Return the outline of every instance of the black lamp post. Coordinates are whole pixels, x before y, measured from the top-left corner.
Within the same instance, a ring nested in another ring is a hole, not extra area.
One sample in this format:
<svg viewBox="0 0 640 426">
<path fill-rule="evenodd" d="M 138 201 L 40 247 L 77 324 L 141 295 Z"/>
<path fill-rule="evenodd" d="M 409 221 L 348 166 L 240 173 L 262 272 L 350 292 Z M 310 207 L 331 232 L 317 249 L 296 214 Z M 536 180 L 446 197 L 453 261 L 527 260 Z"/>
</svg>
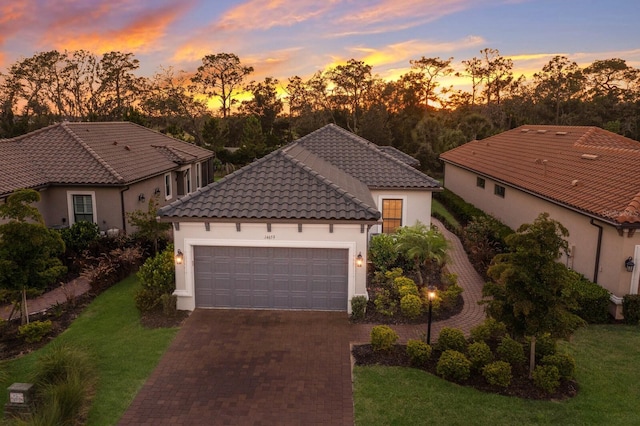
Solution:
<svg viewBox="0 0 640 426">
<path fill-rule="evenodd" d="M 428 288 L 428 298 L 429 302 L 428 311 L 428 322 L 427 337 L 426 342 L 429 346 L 430 344 L 431 335 L 432 313 L 432 309 L 433 301 L 435 298 L 436 294 L 435 287 L 431 285 Z"/>
</svg>

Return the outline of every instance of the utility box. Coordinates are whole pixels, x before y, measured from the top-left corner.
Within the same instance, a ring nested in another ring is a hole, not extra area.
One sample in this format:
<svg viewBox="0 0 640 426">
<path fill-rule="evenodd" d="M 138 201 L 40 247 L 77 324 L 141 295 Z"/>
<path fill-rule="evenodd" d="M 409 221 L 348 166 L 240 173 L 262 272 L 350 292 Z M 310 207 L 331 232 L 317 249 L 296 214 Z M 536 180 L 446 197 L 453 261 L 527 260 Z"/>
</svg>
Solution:
<svg viewBox="0 0 640 426">
<path fill-rule="evenodd" d="M 9 401 L 5 404 L 4 411 L 6 418 L 21 417 L 31 413 L 33 398 L 33 384 L 29 383 L 15 383 L 10 386 L 7 389 L 9 393 Z"/>
</svg>

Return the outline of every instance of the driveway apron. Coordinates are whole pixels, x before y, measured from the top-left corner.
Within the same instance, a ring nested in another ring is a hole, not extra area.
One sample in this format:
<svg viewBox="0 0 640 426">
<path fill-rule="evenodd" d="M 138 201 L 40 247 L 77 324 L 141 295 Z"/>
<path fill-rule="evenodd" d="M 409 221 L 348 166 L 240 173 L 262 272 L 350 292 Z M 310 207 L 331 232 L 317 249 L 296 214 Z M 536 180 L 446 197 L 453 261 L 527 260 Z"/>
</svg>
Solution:
<svg viewBox="0 0 640 426">
<path fill-rule="evenodd" d="M 351 331 L 346 313 L 324 312 L 231 310 L 206 310 L 196 309 L 186 321 L 168 350 L 119 423 L 123 425 L 154 425 L 177 424 L 202 425 L 354 425 L 349 341 Z"/>
</svg>

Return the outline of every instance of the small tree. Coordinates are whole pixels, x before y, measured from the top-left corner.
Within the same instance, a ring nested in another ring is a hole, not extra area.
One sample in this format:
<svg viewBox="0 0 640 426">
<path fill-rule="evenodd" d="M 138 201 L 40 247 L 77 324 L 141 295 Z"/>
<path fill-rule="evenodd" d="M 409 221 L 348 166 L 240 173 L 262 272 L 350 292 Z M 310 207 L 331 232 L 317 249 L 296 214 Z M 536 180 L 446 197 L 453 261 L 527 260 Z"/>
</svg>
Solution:
<svg viewBox="0 0 640 426">
<path fill-rule="evenodd" d="M 424 283 L 424 279 L 422 275 L 421 266 L 424 265 L 430 266 L 432 262 L 437 264 L 440 268 L 445 261 L 447 256 L 448 243 L 442 234 L 435 228 L 430 229 L 425 225 L 418 221 L 415 225 L 401 228 L 397 232 L 397 240 L 396 247 L 399 252 L 403 253 L 406 258 L 414 260 L 414 268 L 418 277 L 418 282 L 421 287 Z"/>
<path fill-rule="evenodd" d="M 129 222 L 137 228 L 135 234 L 148 240 L 152 243 L 153 251 L 152 255 L 155 255 L 158 251 L 159 240 L 165 236 L 171 227 L 170 223 L 159 222 L 157 218 L 158 202 L 156 197 L 151 197 L 148 204 L 148 208 L 146 212 L 140 210 L 136 210 L 132 212 L 128 212 L 127 215 Z"/>
<path fill-rule="evenodd" d="M 530 349 L 531 371 L 533 371 L 535 356 L 535 337 L 547 332 L 557 337 L 567 336 L 582 324 L 582 320 L 570 312 L 575 304 L 575 297 L 567 288 L 568 279 L 566 267 L 557 261 L 562 252 L 566 252 L 568 231 L 558 222 L 549 218 L 549 213 L 543 213 L 531 224 L 523 224 L 516 233 L 509 235 L 506 239 L 510 252 L 497 255 L 488 271 L 488 275 L 493 281 L 486 284 L 483 290 L 484 301 L 488 315 L 505 324 L 516 337 L 532 336 Z"/>
<path fill-rule="evenodd" d="M 8 197 L 5 204 L 0 205 L 0 218 L 9 219 L 7 223 L 0 225 L 0 287 L 22 291 L 21 312 L 22 324 L 29 323 L 29 319 L 26 296 L 27 290 L 31 288 L 40 289 L 52 283 L 66 272 L 66 268 L 56 256 L 64 253 L 65 249 L 64 243 L 59 233 L 47 228 L 39 211 L 31 204 L 40 200 L 39 192 L 25 189 L 17 191 Z"/>
</svg>

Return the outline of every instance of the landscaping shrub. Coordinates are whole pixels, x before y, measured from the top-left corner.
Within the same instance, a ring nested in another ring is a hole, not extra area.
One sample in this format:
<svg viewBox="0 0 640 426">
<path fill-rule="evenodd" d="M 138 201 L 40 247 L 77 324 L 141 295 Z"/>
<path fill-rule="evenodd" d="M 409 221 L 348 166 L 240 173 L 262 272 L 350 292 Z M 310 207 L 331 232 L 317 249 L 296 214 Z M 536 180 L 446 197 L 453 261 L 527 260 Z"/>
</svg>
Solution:
<svg viewBox="0 0 640 426">
<path fill-rule="evenodd" d="M 446 350 L 441 355 L 436 367 L 437 374 L 448 380 L 457 381 L 463 381 L 469 378 L 471 367 L 471 363 L 462 352 L 454 350 Z"/>
<path fill-rule="evenodd" d="M 98 225 L 95 223 L 87 221 L 80 221 L 75 223 L 71 227 L 60 229 L 61 236 L 65 244 L 66 251 L 76 255 L 87 249 L 93 243 L 97 241 L 100 237 L 100 231 Z"/>
<path fill-rule="evenodd" d="M 533 380 L 535 385 L 547 393 L 553 393 L 557 389 L 560 384 L 560 375 L 559 371 L 557 367 L 553 365 L 537 365 L 533 372 Z"/>
<path fill-rule="evenodd" d="M 541 361 L 542 365 L 552 365 L 556 367 L 561 377 L 565 379 L 573 379 L 575 372 L 575 359 L 571 355 L 564 353 L 559 353 L 557 354 L 544 356 Z"/>
<path fill-rule="evenodd" d="M 576 307 L 573 312 L 584 320 L 589 323 L 606 323 L 609 319 L 609 311 L 608 313 L 610 292 L 599 285 L 590 281 L 580 274 L 572 270 L 568 271 L 570 279 L 567 284 L 568 289 L 575 293 L 577 302 Z"/>
<path fill-rule="evenodd" d="M 640 295 L 625 295 L 623 298 L 623 304 L 622 302 L 624 321 L 625 323 L 633 325 L 637 325 L 640 321 Z"/>
<path fill-rule="evenodd" d="M 398 308 L 398 304 L 395 297 L 392 294 L 390 290 L 386 289 L 381 289 L 375 296 L 374 304 L 376 308 L 376 311 L 385 316 L 392 317 L 397 313 Z"/>
<path fill-rule="evenodd" d="M 557 349 L 556 339 L 552 337 L 548 332 L 536 338 L 535 354 L 537 359 L 541 359 L 545 356 L 555 354 Z M 530 338 L 527 338 L 527 343 L 530 344 Z"/>
<path fill-rule="evenodd" d="M 142 288 L 135 294 L 136 307 L 142 312 L 146 312 L 162 306 L 162 294 L 172 294 L 175 288 L 174 249 L 173 245 L 169 245 L 166 249 L 155 256 L 146 260 L 138 272 L 137 276 L 141 282 Z"/>
<path fill-rule="evenodd" d="M 88 410 L 90 401 L 94 393 L 96 376 L 94 368 L 88 355 L 84 350 L 63 345 L 56 345 L 50 351 L 39 358 L 36 362 L 33 380 L 38 402 L 32 420 L 33 424 L 50 424 L 63 425 L 82 424 Z"/>
<path fill-rule="evenodd" d="M 484 322 L 470 329 L 470 336 L 473 341 L 482 341 L 487 342 L 494 339 L 500 339 L 505 336 L 507 332 L 505 324 L 498 321 L 493 318 L 489 317 L 484 320 Z"/>
<path fill-rule="evenodd" d="M 409 294 L 418 296 L 419 294 L 418 287 L 412 279 L 402 276 L 401 277 L 395 278 L 393 282 L 396 289 L 400 297 L 401 298 Z"/>
<path fill-rule="evenodd" d="M 483 213 L 482 215 L 474 216 L 464 229 L 463 234 L 463 242 L 470 261 L 476 270 L 484 274 L 489 266 L 493 258 L 498 254 L 503 253 L 506 249 L 505 237 L 514 231 L 496 219 Z"/>
<path fill-rule="evenodd" d="M 512 369 L 511 365 L 507 362 L 503 361 L 495 361 L 484 366 L 482 370 L 482 374 L 489 384 L 506 388 L 510 385 L 512 377 Z"/>
<path fill-rule="evenodd" d="M 471 363 L 473 369 L 477 371 L 481 371 L 484 366 L 492 362 L 494 358 L 494 356 L 488 344 L 484 342 L 480 341 L 469 344 L 467 348 L 467 356 Z"/>
<path fill-rule="evenodd" d="M 438 192 L 434 192 L 433 198 L 438 201 L 464 226 L 473 219 L 473 217 L 486 215 L 483 211 L 468 203 L 448 189 Z"/>
<path fill-rule="evenodd" d="M 162 311 L 164 315 L 169 317 L 177 315 L 177 296 L 169 293 L 163 293 L 160 297 L 162 307 Z"/>
<path fill-rule="evenodd" d="M 421 315 L 422 309 L 422 303 L 421 299 L 416 295 L 412 294 L 408 294 L 401 298 L 400 304 L 401 312 L 405 317 L 410 319 L 414 319 Z"/>
<path fill-rule="evenodd" d="M 459 329 L 448 327 L 444 327 L 441 331 L 437 342 L 437 346 L 440 351 L 452 350 L 464 353 L 467 348 L 467 342 L 465 338 L 464 333 Z"/>
<path fill-rule="evenodd" d="M 419 366 L 423 366 L 429 360 L 431 356 L 432 350 L 431 346 L 425 342 L 421 340 L 415 339 L 411 339 L 407 341 L 406 350 L 408 356 L 409 356 L 412 365 Z"/>
<path fill-rule="evenodd" d="M 499 359 L 507 362 L 514 366 L 520 365 L 524 364 L 526 360 L 525 355 L 524 349 L 522 344 L 513 339 L 508 336 L 504 336 L 496 351 Z"/>
<path fill-rule="evenodd" d="M 372 263 L 375 269 L 381 271 L 385 271 L 391 268 L 394 264 L 398 257 L 398 252 L 395 248 L 395 237 L 391 234 L 383 234 L 385 233 L 373 236 L 370 241 L 369 246 L 368 258 Z"/>
<path fill-rule="evenodd" d="M 138 268 L 143 258 L 142 250 L 135 245 L 134 247 L 119 247 L 102 254 L 96 258 L 89 258 L 92 264 L 88 265 L 81 274 L 84 278 L 88 280 L 94 292 L 99 293 L 125 278 Z"/>
<path fill-rule="evenodd" d="M 52 328 L 52 324 L 51 320 L 46 320 L 44 321 L 35 321 L 19 326 L 18 331 L 18 335 L 26 341 L 24 342 L 31 343 L 40 342 L 44 336 L 45 336 L 50 332 Z"/>
<path fill-rule="evenodd" d="M 447 308 L 451 308 L 455 306 L 458 300 L 458 298 L 463 291 L 462 287 L 455 284 L 447 287 L 445 291 L 439 292 L 440 297 L 442 306 Z"/>
<path fill-rule="evenodd" d="M 371 344 L 374 351 L 386 351 L 390 350 L 397 341 L 398 337 L 397 333 L 388 326 L 384 325 L 379 325 L 373 327 L 370 334 L 371 340 Z"/>
<path fill-rule="evenodd" d="M 355 296 L 351 299 L 351 305 L 352 311 L 351 315 L 354 320 L 359 320 L 364 318 L 366 312 L 367 300 L 366 296 L 361 295 Z"/>
</svg>

